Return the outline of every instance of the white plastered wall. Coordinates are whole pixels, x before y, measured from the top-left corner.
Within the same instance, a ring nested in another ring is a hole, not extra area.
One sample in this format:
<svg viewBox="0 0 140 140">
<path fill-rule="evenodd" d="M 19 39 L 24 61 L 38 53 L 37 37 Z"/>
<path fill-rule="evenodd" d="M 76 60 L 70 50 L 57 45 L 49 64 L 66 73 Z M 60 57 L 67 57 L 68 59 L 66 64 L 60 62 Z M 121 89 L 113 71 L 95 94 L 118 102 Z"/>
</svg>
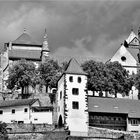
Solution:
<svg viewBox="0 0 140 140">
<path fill-rule="evenodd" d="M 71 135 L 84 136 L 86 136 L 88 131 L 88 112 L 84 111 L 87 110 L 86 103 L 86 89 L 87 77 L 84 75 L 74 75 L 66 74 L 66 80 L 67 88 L 66 93 L 68 98 L 65 103 L 66 103 L 68 112 L 67 113 L 66 124 L 71 132 Z M 78 101 L 79 103 L 79 109 L 73 109 L 72 106 L 72 102 L 74 101 Z M 72 92 L 72 88 L 78 88 L 79 90 L 79 95 L 73 95 Z M 73 82 L 70 82 L 69 79 L 70 76 L 73 76 Z M 81 77 L 81 83 L 78 83 L 77 80 L 78 77 Z"/>
</svg>

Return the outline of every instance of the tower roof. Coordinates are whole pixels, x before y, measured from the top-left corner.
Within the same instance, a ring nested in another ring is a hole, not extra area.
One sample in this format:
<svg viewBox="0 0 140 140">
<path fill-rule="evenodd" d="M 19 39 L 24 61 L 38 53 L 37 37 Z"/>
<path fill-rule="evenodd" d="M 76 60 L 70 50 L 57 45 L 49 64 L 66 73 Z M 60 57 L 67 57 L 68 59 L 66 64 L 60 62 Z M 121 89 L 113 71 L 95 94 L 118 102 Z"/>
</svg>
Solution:
<svg viewBox="0 0 140 140">
<path fill-rule="evenodd" d="M 129 36 L 126 40 L 127 43 L 129 44 L 135 37 L 138 38 L 134 32 L 133 31 L 132 29 L 131 32 Z"/>
<path fill-rule="evenodd" d="M 31 45 L 42 45 L 40 44 L 39 44 L 35 41 L 33 40 L 31 36 L 27 33 L 26 33 L 25 29 L 24 31 L 16 40 L 12 41 L 12 43 L 17 44 Z"/>
<path fill-rule="evenodd" d="M 86 75 L 88 74 L 84 72 L 80 66 L 80 64 L 75 60 L 77 59 L 72 58 L 69 62 L 67 67 L 64 73 L 69 74 L 75 74 Z"/>
<path fill-rule="evenodd" d="M 49 51 L 48 44 L 48 39 L 46 31 L 46 28 L 45 31 L 43 43 L 42 51 L 47 51 L 48 52 Z"/>
</svg>

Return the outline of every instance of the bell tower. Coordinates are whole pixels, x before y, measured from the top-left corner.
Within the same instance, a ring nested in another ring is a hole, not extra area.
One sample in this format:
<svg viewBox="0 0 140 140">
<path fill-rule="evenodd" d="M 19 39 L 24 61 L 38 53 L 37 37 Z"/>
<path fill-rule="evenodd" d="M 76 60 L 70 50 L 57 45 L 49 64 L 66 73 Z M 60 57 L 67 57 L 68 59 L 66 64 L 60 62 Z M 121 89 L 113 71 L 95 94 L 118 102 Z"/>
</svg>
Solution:
<svg viewBox="0 0 140 140">
<path fill-rule="evenodd" d="M 41 57 L 42 62 L 45 62 L 46 59 L 49 55 L 49 51 L 50 53 L 48 46 L 48 37 L 46 31 L 46 30 L 45 28 L 44 38 L 42 46 Z"/>
</svg>

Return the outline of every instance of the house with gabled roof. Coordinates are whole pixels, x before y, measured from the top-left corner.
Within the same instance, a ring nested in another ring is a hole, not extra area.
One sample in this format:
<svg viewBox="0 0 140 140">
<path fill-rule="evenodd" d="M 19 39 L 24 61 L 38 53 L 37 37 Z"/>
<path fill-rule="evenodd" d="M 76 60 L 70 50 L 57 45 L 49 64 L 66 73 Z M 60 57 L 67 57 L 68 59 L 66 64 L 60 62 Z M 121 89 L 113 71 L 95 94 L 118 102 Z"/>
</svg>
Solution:
<svg viewBox="0 0 140 140">
<path fill-rule="evenodd" d="M 113 129 L 117 130 L 126 131 L 136 132 L 140 133 L 140 110 L 139 112 L 140 105 L 140 101 L 138 100 L 125 99 L 113 98 L 109 98 L 93 97 L 89 96 L 88 99 L 88 104 L 89 122 L 89 126 L 90 126 Z"/>
<path fill-rule="evenodd" d="M 37 99 L 21 99 L 17 100 L 4 100 L 6 101 L 1 100 L 0 103 L 0 121 L 7 123 L 29 123 L 38 124 L 45 123 L 52 124 L 52 115 L 53 107 L 51 106 L 44 106 L 42 107 L 39 100 Z"/>
</svg>

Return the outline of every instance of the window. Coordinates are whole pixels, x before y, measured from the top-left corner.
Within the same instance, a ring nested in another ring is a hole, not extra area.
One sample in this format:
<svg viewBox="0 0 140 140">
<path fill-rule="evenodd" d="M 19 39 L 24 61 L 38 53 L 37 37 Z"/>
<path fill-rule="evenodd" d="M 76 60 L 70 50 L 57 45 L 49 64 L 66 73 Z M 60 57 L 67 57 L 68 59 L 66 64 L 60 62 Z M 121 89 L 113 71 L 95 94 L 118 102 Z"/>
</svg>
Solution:
<svg viewBox="0 0 140 140">
<path fill-rule="evenodd" d="M 78 77 L 78 83 L 81 83 L 81 77 Z"/>
<path fill-rule="evenodd" d="M 126 57 L 124 56 L 122 56 L 121 59 L 123 62 L 126 61 Z"/>
<path fill-rule="evenodd" d="M 74 95 L 78 95 L 79 93 L 79 89 L 77 88 L 73 88 L 72 91 L 73 96 Z"/>
<path fill-rule="evenodd" d="M 0 110 L 0 115 L 3 114 L 3 110 Z"/>
<path fill-rule="evenodd" d="M 25 107 L 24 112 L 28 112 L 28 108 L 26 108 Z"/>
<path fill-rule="evenodd" d="M 72 108 L 75 109 L 79 109 L 79 102 L 74 101 L 73 103 L 72 101 Z"/>
<path fill-rule="evenodd" d="M 138 125 L 139 122 L 137 121 L 139 120 L 133 119 L 130 120 L 131 125 Z"/>
<path fill-rule="evenodd" d="M 60 91 L 60 100 L 62 97 L 62 91 Z"/>
<path fill-rule="evenodd" d="M 73 82 L 73 77 L 71 75 L 69 78 L 70 83 L 71 82 Z"/>
<path fill-rule="evenodd" d="M 15 114 L 15 109 L 12 109 L 12 114 Z"/>
</svg>

